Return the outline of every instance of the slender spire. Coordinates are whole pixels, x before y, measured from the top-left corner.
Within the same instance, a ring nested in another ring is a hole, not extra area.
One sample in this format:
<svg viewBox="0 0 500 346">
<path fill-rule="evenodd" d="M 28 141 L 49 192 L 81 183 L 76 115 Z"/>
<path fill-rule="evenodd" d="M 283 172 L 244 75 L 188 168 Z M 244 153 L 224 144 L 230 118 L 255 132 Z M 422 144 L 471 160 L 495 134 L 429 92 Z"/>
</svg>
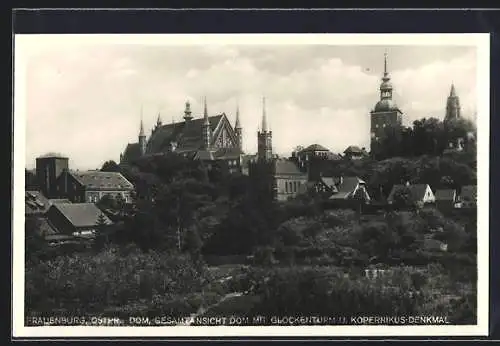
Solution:
<svg viewBox="0 0 500 346">
<path fill-rule="evenodd" d="M 456 97 L 456 92 L 454 84 L 452 82 L 451 86 L 450 95 L 448 96 L 452 97 Z"/>
<path fill-rule="evenodd" d="M 143 119 L 143 108 L 141 104 L 140 118 L 141 116 L 140 125 L 140 130 L 139 135 L 140 137 L 145 136 L 144 132 Z"/>
<path fill-rule="evenodd" d="M 209 125 L 208 111 L 207 108 L 207 100 L 205 95 L 204 100 L 204 123 L 205 125 Z"/>
<path fill-rule="evenodd" d="M 267 132 L 268 128 L 267 126 L 266 111 L 266 106 L 265 97 L 263 97 L 263 109 L 262 126 L 262 130 L 263 132 Z"/>
<path fill-rule="evenodd" d="M 157 125 L 161 125 L 162 123 L 161 116 L 160 112 L 158 112 L 157 123 Z"/>
<path fill-rule="evenodd" d="M 236 113 L 236 118 L 235 125 L 235 129 L 241 129 L 240 119 L 239 114 L 239 105 L 237 102 Z"/>
<path fill-rule="evenodd" d="M 384 74 L 382 79 L 385 83 L 386 82 L 390 80 L 389 72 L 388 71 L 387 58 L 388 56 L 387 51 L 385 51 L 384 56 Z"/>
</svg>

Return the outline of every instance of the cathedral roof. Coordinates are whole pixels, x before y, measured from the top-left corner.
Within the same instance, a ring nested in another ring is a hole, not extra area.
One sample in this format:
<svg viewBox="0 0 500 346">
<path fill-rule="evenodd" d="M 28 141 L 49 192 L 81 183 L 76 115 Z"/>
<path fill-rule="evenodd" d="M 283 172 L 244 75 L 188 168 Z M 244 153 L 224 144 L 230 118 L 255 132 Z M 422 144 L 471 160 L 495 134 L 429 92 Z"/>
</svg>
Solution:
<svg viewBox="0 0 500 346">
<path fill-rule="evenodd" d="M 141 151 L 139 143 L 129 143 L 126 148 L 122 159 L 123 162 L 127 162 L 135 159 L 140 157 L 141 155 Z"/>
<path fill-rule="evenodd" d="M 300 171 L 298 167 L 295 163 L 295 162 L 285 159 L 276 159 L 275 161 L 274 159 L 275 173 L 277 175 L 304 175 L 304 173 Z"/>
<path fill-rule="evenodd" d="M 381 99 L 376 105 L 374 109 L 374 112 L 380 112 L 395 111 L 399 111 L 399 109 L 395 102 L 393 100 L 389 99 Z"/>
<path fill-rule="evenodd" d="M 170 146 L 170 142 L 176 142 L 179 149 L 198 149 L 203 146 L 202 129 L 204 118 L 197 118 L 187 122 L 185 121 L 164 125 L 158 128 L 151 136 L 147 145 L 146 152 L 149 153 L 156 153 L 166 151 Z M 224 114 L 208 117 L 211 130 L 214 131 Z"/>
</svg>

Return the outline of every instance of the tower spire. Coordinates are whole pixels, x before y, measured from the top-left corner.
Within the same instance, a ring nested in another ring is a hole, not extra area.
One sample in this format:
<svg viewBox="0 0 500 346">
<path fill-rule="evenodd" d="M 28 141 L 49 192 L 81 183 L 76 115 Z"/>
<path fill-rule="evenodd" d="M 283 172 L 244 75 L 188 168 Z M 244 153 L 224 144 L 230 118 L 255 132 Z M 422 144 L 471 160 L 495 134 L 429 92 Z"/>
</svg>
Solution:
<svg viewBox="0 0 500 346">
<path fill-rule="evenodd" d="M 140 137 L 145 136 L 144 132 L 143 119 L 143 108 L 141 104 L 140 117 L 140 130 L 139 135 Z"/>
<path fill-rule="evenodd" d="M 241 129 L 240 119 L 239 114 L 239 103 L 237 103 L 236 110 L 236 114 L 235 129 Z"/>
<path fill-rule="evenodd" d="M 448 96 L 452 97 L 456 97 L 456 92 L 455 87 L 453 82 L 452 82 L 450 91 L 450 95 Z"/>
<path fill-rule="evenodd" d="M 207 105 L 207 100 L 205 95 L 204 97 L 204 123 L 205 125 L 209 124 L 208 114 Z"/>
<path fill-rule="evenodd" d="M 266 110 L 266 101 L 264 96 L 263 99 L 263 108 L 262 125 L 262 130 L 263 132 L 267 132 L 268 129 L 267 125 Z"/>
<path fill-rule="evenodd" d="M 385 78 L 388 74 L 387 67 L 387 51 L 385 51 L 384 54 L 384 76 Z"/>
</svg>

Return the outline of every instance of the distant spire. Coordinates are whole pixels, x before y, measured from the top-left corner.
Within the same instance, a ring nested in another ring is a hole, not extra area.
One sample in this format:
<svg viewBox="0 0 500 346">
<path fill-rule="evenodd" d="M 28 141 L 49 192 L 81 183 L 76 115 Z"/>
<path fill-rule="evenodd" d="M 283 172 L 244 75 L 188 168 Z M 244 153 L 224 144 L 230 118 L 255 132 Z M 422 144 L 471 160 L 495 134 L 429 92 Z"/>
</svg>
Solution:
<svg viewBox="0 0 500 346">
<path fill-rule="evenodd" d="M 388 57 L 387 51 L 385 51 L 384 56 L 384 76 L 387 76 L 388 75 L 387 66 L 387 55 Z"/>
<path fill-rule="evenodd" d="M 161 116 L 160 112 L 158 112 L 157 123 L 157 125 L 161 125 L 162 123 Z"/>
<path fill-rule="evenodd" d="M 454 84 L 452 82 L 450 92 L 450 97 L 456 97 L 456 92 Z"/>
<path fill-rule="evenodd" d="M 204 123 L 205 125 L 209 125 L 208 111 L 207 108 L 207 100 L 205 95 L 204 100 Z"/>
<path fill-rule="evenodd" d="M 263 132 L 267 132 L 268 128 L 267 126 L 266 111 L 266 106 L 265 97 L 263 97 L 263 109 L 262 126 L 262 130 Z"/>
<path fill-rule="evenodd" d="M 145 136 L 144 132 L 143 119 L 143 108 L 141 104 L 140 118 L 141 116 L 140 125 L 140 129 L 139 136 Z"/>
<path fill-rule="evenodd" d="M 236 113 L 236 118 L 235 125 L 235 129 L 240 129 L 241 127 L 239 115 L 239 105 L 237 102 Z"/>
</svg>

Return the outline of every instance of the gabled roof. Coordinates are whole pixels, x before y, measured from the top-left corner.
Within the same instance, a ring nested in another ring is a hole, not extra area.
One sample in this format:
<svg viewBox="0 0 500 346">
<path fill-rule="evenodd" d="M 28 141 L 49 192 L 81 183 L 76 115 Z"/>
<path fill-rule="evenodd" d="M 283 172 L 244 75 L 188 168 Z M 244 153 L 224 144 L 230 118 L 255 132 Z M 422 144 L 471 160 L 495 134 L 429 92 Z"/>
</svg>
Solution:
<svg viewBox="0 0 500 346">
<path fill-rule="evenodd" d="M 287 159 L 275 159 L 274 162 L 274 171 L 276 175 L 299 175 L 306 176 L 306 174 L 300 171 L 298 167 L 294 162 Z"/>
<path fill-rule="evenodd" d="M 465 199 L 477 200 L 477 186 L 475 185 L 465 185 L 467 186 L 463 186 L 461 190 L 461 197 L 462 199 L 466 198 Z"/>
<path fill-rule="evenodd" d="M 397 184 L 399 185 L 394 185 L 389 195 L 388 200 L 393 200 L 393 197 L 396 192 L 401 190 L 405 188 L 409 188 L 412 200 L 415 202 L 422 201 L 424 198 L 428 188 L 430 188 L 428 184 L 413 184 L 406 186 L 407 185 Z"/>
<path fill-rule="evenodd" d="M 39 191 L 25 191 L 25 213 L 30 214 L 45 213 L 49 209 L 50 205 L 49 200 Z"/>
<path fill-rule="evenodd" d="M 344 154 L 367 154 L 366 151 L 361 148 L 360 148 L 357 146 L 350 146 L 345 149 Z"/>
<path fill-rule="evenodd" d="M 56 209 L 75 227 L 91 227 L 96 225 L 100 215 L 103 215 L 106 224 L 112 224 L 112 222 L 95 204 L 91 203 L 75 203 L 71 204 L 55 204 L 50 207 Z"/>
<path fill-rule="evenodd" d="M 321 151 L 330 151 L 330 150 L 323 146 L 319 144 L 312 144 L 305 148 L 300 151 L 301 153 L 304 152 Z"/>
<path fill-rule="evenodd" d="M 94 190 L 129 190 L 133 189 L 133 185 L 119 172 L 86 171 L 87 172 L 72 172 L 70 173 L 77 181 L 83 185 L 88 189 Z"/>
<path fill-rule="evenodd" d="M 177 142 L 177 149 L 198 149 L 202 147 L 202 126 L 204 121 L 203 117 L 195 119 L 174 123 L 164 125 L 156 129 L 152 134 L 147 144 L 146 153 L 155 153 L 169 150 L 171 142 Z M 222 114 L 209 117 L 210 127 L 213 132 L 221 120 L 225 115 Z"/>
<path fill-rule="evenodd" d="M 339 183 L 337 187 L 339 192 L 344 192 L 349 193 L 354 192 L 359 183 L 363 184 L 365 183 L 363 180 L 358 177 L 342 177 L 341 182 L 342 183 Z"/>
<path fill-rule="evenodd" d="M 455 201 L 456 197 L 456 190 L 452 189 L 437 189 L 435 195 L 436 200 L 443 201 Z"/>
</svg>

